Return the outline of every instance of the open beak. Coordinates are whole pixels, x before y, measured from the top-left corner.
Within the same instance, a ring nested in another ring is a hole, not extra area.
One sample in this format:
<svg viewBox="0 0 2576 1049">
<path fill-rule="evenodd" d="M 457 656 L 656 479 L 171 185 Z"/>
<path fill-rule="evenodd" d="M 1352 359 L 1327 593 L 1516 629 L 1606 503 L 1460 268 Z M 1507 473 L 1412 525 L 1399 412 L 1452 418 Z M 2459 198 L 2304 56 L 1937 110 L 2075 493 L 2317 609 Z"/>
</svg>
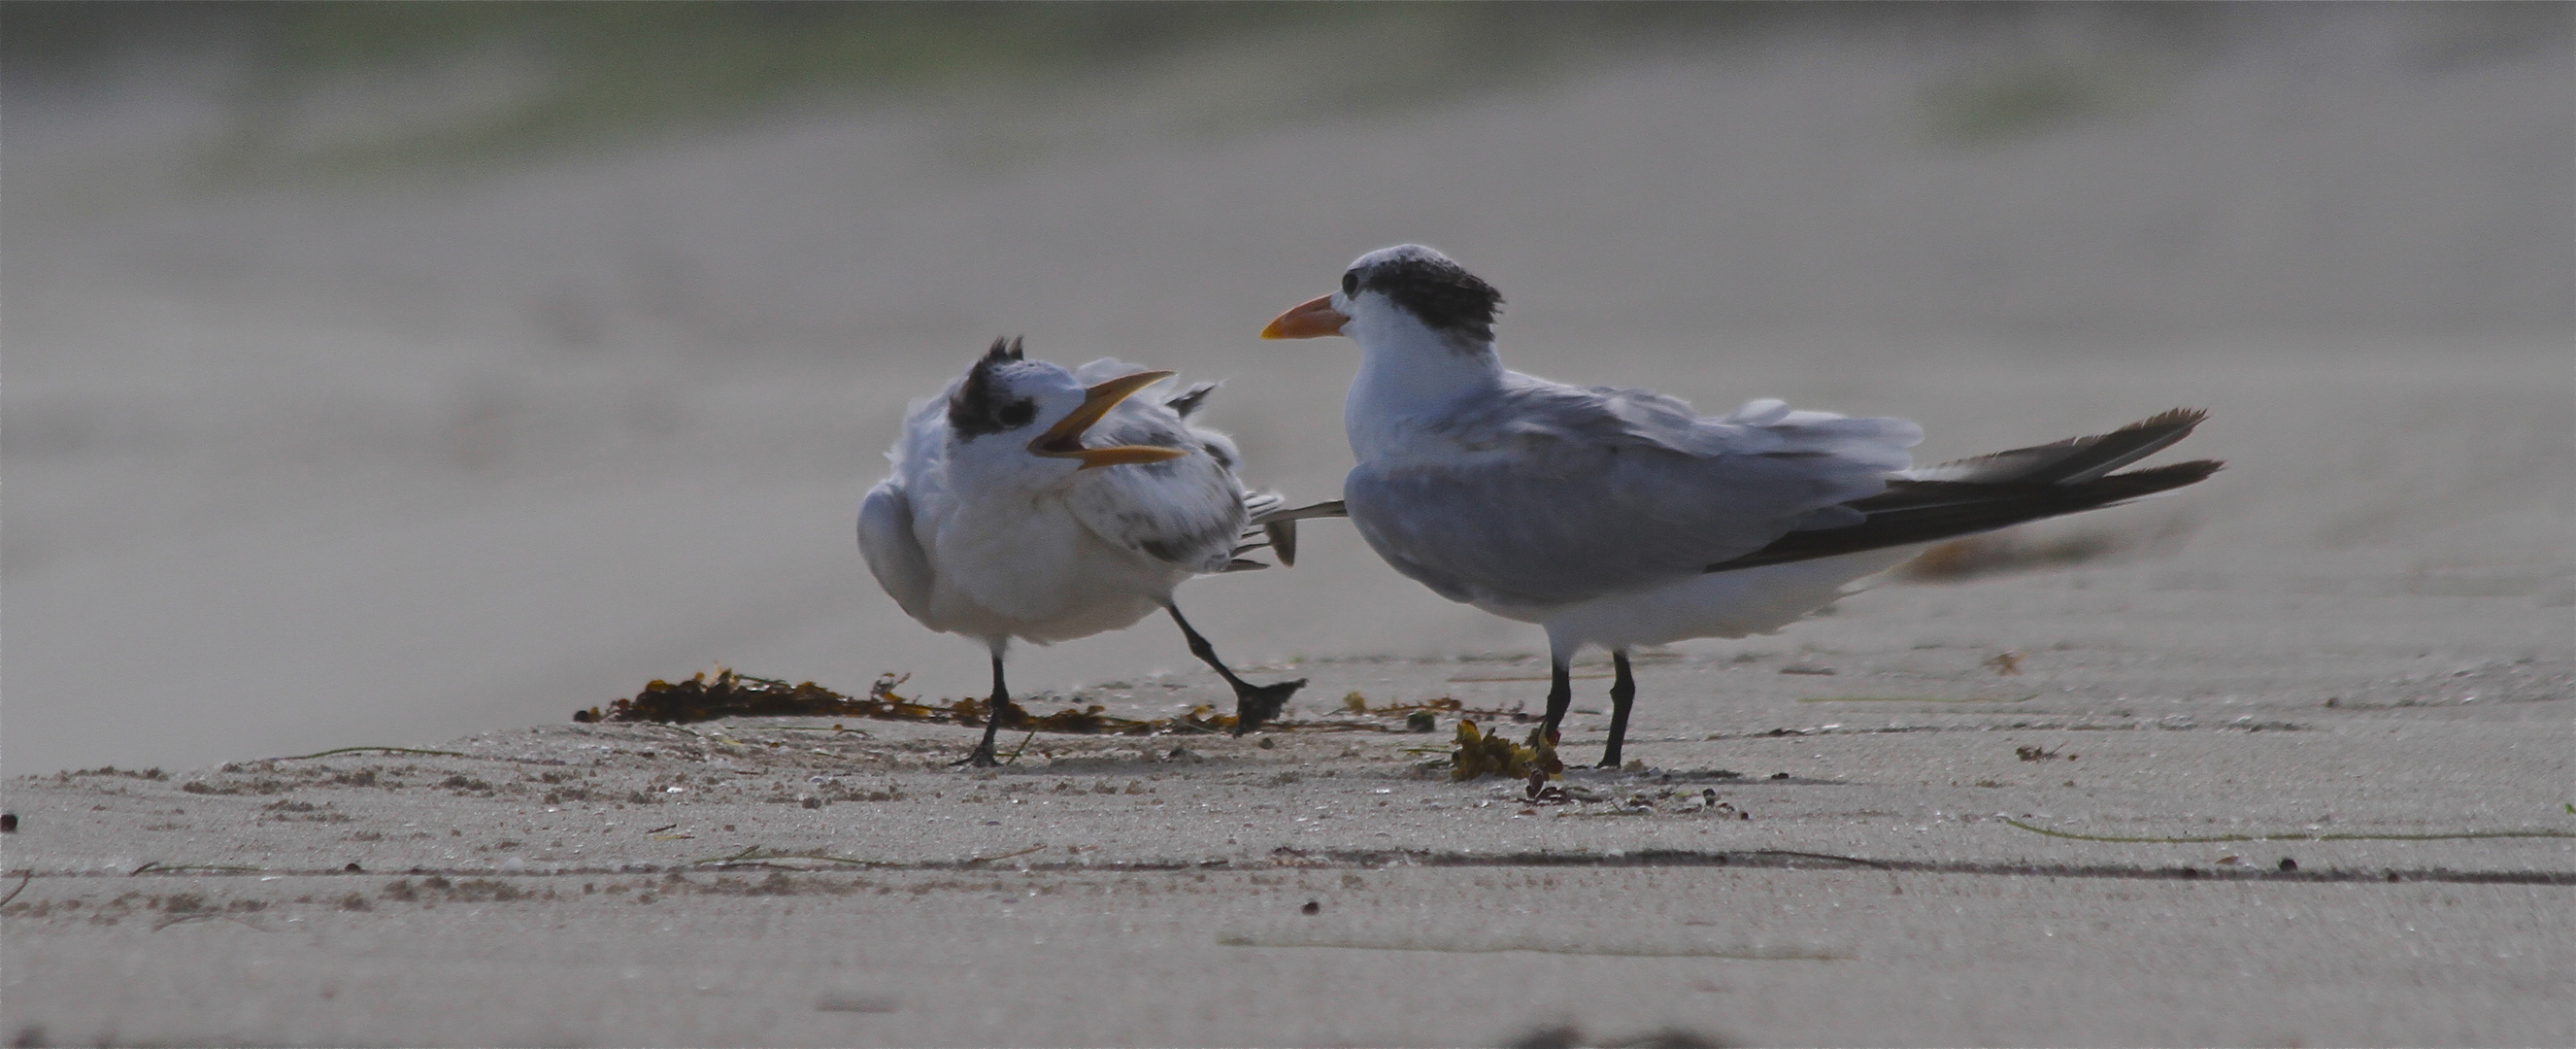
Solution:
<svg viewBox="0 0 2576 1049">
<path fill-rule="evenodd" d="M 1119 465 L 1159 462 L 1186 456 L 1185 450 L 1158 446 L 1126 445 L 1092 448 L 1082 447 L 1082 434 L 1128 396 L 1175 373 L 1168 371 L 1147 371 L 1114 379 L 1087 388 L 1084 402 L 1028 445 L 1031 453 L 1042 456 L 1080 459 L 1082 469 Z"/>
<path fill-rule="evenodd" d="M 1279 315 L 1261 331 L 1260 337 L 1266 339 L 1299 339 L 1338 335 L 1351 318 L 1331 306 L 1331 295 L 1326 295 L 1299 305 Z"/>
</svg>

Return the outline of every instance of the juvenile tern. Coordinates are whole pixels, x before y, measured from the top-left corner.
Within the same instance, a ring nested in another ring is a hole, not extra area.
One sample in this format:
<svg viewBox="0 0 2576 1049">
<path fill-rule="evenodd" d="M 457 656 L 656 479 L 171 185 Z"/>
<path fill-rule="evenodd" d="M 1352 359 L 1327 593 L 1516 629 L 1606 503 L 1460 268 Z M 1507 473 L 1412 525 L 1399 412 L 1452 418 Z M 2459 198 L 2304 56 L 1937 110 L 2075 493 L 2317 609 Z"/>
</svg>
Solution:
<svg viewBox="0 0 2576 1049">
<path fill-rule="evenodd" d="M 1357 464 L 1344 481 L 1347 515 L 1370 546 L 1397 570 L 1447 598 L 1547 629 L 1552 669 L 1544 728 L 1553 740 L 1570 703 L 1569 662 L 1587 644 L 1613 655 L 1612 717 L 1602 767 L 1617 767 L 1635 690 L 1628 654 L 1637 645 L 1772 632 L 1843 596 L 1847 584 L 1904 562 L 1925 543 L 2113 504 L 2196 483 L 2221 467 L 2210 460 L 2113 473 L 2186 437 L 2205 413 L 2179 408 L 2104 434 L 1909 470 L 1920 427 L 1899 418 L 1849 418 L 1756 399 L 1719 418 L 1699 417 L 1685 401 L 1643 390 L 1569 386 L 1506 370 L 1495 351 L 1492 327 L 1503 299 L 1493 287 L 1429 247 L 1401 245 L 1360 256 L 1342 276 L 1340 290 L 1289 309 L 1261 332 L 1271 340 L 1343 335 L 1360 345 L 1363 357 L 1345 403 L 1345 428 Z"/>
<path fill-rule="evenodd" d="M 1314 508 L 1286 508 L 1277 494 L 1249 492 L 1233 474 L 1239 455 L 1229 438 L 1185 421 L 1214 386 L 1206 383 L 1163 398 L 1130 398 L 1172 376 L 1104 358 L 1071 370 L 1026 358 L 1019 339 L 997 342 L 941 395 L 912 405 L 901 440 L 888 452 L 893 471 L 866 495 L 858 522 L 859 545 L 872 574 L 907 613 L 931 629 L 981 640 L 990 652 L 994 691 L 982 741 L 965 761 L 994 765 L 996 732 L 1010 703 L 1004 672 L 1005 651 L 1013 638 L 1045 644 L 1123 628 L 1160 608 L 1181 628 L 1191 653 L 1215 669 L 1237 694 L 1237 735 L 1273 718 L 1304 679 L 1255 686 L 1238 677 L 1181 614 L 1172 596 L 1177 585 L 1195 575 L 1265 567 L 1237 556 L 1267 544 L 1284 564 L 1294 561 L 1294 519 L 1320 515 Z"/>
</svg>

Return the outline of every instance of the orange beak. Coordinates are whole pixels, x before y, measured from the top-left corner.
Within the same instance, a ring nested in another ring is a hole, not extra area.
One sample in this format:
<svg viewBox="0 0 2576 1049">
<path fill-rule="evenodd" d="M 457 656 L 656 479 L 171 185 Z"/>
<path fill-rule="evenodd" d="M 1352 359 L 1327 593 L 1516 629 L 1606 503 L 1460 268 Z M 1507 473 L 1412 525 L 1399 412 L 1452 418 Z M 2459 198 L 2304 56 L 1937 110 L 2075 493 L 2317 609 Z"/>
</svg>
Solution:
<svg viewBox="0 0 2576 1049">
<path fill-rule="evenodd" d="M 1175 373 L 1168 371 L 1149 371 L 1117 378 L 1086 388 L 1086 400 L 1063 419 L 1031 442 L 1028 450 L 1039 456 L 1073 458 L 1081 461 L 1081 469 L 1119 465 L 1159 462 L 1186 456 L 1185 450 L 1158 446 L 1128 445 L 1088 448 L 1081 445 L 1082 434 L 1128 396 Z"/>
<path fill-rule="evenodd" d="M 1351 318 L 1331 307 L 1331 295 L 1326 295 L 1299 305 L 1279 315 L 1262 330 L 1260 337 L 1266 339 L 1299 339 L 1338 335 Z"/>
</svg>

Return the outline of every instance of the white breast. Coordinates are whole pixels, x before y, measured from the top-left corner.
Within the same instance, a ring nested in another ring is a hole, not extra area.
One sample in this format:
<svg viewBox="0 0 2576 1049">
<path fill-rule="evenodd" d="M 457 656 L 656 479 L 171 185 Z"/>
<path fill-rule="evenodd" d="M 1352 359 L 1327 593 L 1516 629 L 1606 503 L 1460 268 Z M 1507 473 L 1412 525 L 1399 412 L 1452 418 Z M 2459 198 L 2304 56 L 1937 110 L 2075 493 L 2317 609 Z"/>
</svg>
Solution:
<svg viewBox="0 0 2576 1049">
<path fill-rule="evenodd" d="M 1189 571 L 1146 559 L 1103 542 L 1077 520 L 1061 496 L 1042 495 L 1010 505 L 959 504 L 933 527 L 921 528 L 935 570 L 925 623 L 933 629 L 989 638 L 1008 635 L 1043 644 L 1124 628 L 1158 609 Z"/>
<path fill-rule="evenodd" d="M 1900 564 L 1919 551 L 1912 546 L 1735 571 L 1703 574 L 1638 591 L 1543 609 L 1478 606 L 1502 616 L 1545 625 L 1553 646 L 1567 652 L 1586 643 L 1616 649 L 1705 637 L 1734 638 L 1776 631 L 1847 594 L 1852 583 Z"/>
</svg>

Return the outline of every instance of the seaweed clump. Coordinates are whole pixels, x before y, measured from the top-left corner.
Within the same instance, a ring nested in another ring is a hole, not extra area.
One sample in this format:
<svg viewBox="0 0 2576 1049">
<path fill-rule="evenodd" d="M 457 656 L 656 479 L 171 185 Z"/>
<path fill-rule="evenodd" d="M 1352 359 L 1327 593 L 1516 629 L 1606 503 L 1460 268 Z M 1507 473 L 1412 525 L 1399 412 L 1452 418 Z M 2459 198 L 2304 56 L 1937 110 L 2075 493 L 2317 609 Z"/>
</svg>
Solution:
<svg viewBox="0 0 2576 1049">
<path fill-rule="evenodd" d="M 780 679 L 757 677 L 719 666 L 712 676 L 703 671 L 682 682 L 652 680 L 634 698 L 614 700 L 607 708 L 592 707 L 574 712 L 574 722 L 653 722 L 671 724 L 745 717 L 826 717 L 956 724 L 980 728 L 991 714 L 987 700 L 967 697 L 941 706 L 904 697 L 894 691 L 909 675 L 882 674 L 862 698 L 844 695 L 810 681 L 792 684 Z M 1220 732 L 1231 730 L 1236 718 L 1203 705 L 1174 718 L 1141 720 L 1108 715 L 1097 703 L 1036 716 L 1013 702 L 999 712 L 1003 728 L 1073 734 L 1147 735 L 1165 731 Z"/>
<path fill-rule="evenodd" d="M 971 697 L 938 704 L 904 697 L 896 691 L 910 675 L 882 674 L 863 696 L 847 696 L 810 681 L 797 683 L 745 674 L 721 666 L 680 681 L 653 680 L 633 697 L 575 711 L 572 720 L 583 723 L 622 722 L 687 723 L 746 717 L 817 717 L 952 724 L 981 728 L 994 713 L 986 699 Z M 997 715 L 1004 729 L 1068 734 L 1145 736 L 1165 733 L 1228 734 L 1236 726 L 1237 717 L 1204 703 L 1174 717 L 1141 719 L 1110 715 L 1100 703 L 1074 705 L 1039 715 L 1015 703 L 1006 703 Z M 1520 719 L 1522 712 L 1469 710 L 1452 697 L 1374 707 L 1352 692 L 1339 713 L 1359 720 L 1271 721 L 1263 727 L 1275 731 L 1428 732 L 1435 712 Z"/>
<path fill-rule="evenodd" d="M 1533 773 L 1545 777 L 1561 774 L 1564 767 L 1546 736 L 1544 727 L 1533 728 L 1525 744 L 1514 744 L 1499 732 L 1481 733 L 1473 720 L 1460 719 L 1456 732 L 1457 749 L 1452 755 L 1451 778 L 1456 781 L 1467 781 L 1490 775 L 1519 779 L 1531 777 Z"/>
<path fill-rule="evenodd" d="M 574 722 L 638 722 L 681 723 L 756 716 L 883 717 L 903 720 L 942 721 L 953 719 L 951 712 L 902 698 L 892 691 L 904 679 L 889 675 L 881 677 L 863 699 L 846 696 L 809 681 L 792 685 L 782 680 L 756 677 L 719 666 L 713 676 L 701 672 L 684 681 L 651 680 L 633 699 L 616 699 L 604 710 L 595 706 L 574 712 Z"/>
</svg>

